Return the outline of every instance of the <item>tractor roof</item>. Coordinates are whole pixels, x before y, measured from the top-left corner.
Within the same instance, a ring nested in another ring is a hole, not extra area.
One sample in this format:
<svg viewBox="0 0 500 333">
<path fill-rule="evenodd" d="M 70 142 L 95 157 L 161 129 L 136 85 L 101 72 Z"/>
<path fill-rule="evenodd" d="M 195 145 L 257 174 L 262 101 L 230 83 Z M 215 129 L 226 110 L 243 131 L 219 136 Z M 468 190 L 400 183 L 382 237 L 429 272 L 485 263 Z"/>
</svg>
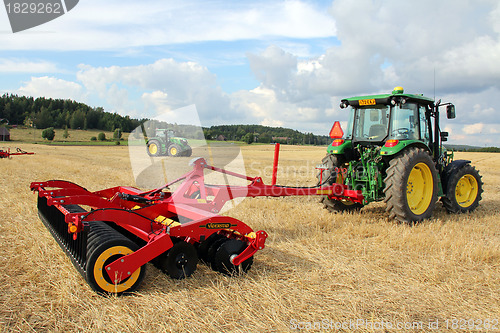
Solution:
<svg viewBox="0 0 500 333">
<path fill-rule="evenodd" d="M 381 94 L 375 95 L 359 96 L 343 99 L 341 105 L 344 104 L 346 108 L 348 105 L 356 107 L 361 106 L 365 106 L 381 104 L 384 105 L 390 104 L 391 100 L 394 99 L 399 100 L 403 98 L 407 101 L 413 101 L 418 102 L 424 104 L 433 104 L 434 100 L 430 98 L 426 97 L 421 94 L 405 94 L 403 87 L 395 87 L 391 94 Z"/>
</svg>

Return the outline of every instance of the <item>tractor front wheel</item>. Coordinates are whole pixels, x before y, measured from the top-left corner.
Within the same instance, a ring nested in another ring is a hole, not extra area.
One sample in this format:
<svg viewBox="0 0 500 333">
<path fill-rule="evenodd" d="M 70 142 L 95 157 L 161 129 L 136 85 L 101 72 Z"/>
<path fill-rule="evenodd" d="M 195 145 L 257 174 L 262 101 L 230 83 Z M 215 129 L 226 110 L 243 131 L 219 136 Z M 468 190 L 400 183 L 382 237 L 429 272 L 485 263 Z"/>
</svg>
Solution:
<svg viewBox="0 0 500 333">
<path fill-rule="evenodd" d="M 344 184 L 345 182 L 345 176 L 342 171 L 347 169 L 348 165 L 344 157 L 339 155 L 327 154 L 322 161 L 323 165 L 327 168 L 318 174 L 318 185 L 332 185 L 333 183 Z M 348 199 L 338 200 L 331 199 L 327 196 L 322 196 L 320 200 L 323 204 L 325 208 L 331 212 L 353 211 L 358 210 L 364 206 L 360 203 L 356 203 Z"/>
<path fill-rule="evenodd" d="M 188 157 L 192 156 L 192 148 L 189 146 L 187 146 L 187 147 L 183 153 L 183 156 Z"/>
<path fill-rule="evenodd" d="M 169 146 L 168 150 L 169 156 L 176 157 L 180 156 L 181 155 L 181 151 L 180 147 L 176 144 L 173 144 Z"/>
<path fill-rule="evenodd" d="M 386 211 L 390 214 L 390 218 L 394 218 L 401 222 L 411 223 L 421 221 L 430 217 L 434 209 L 437 198 L 437 172 L 432 159 L 428 152 L 420 148 L 410 148 L 391 160 L 385 180 L 385 187 L 384 191 L 385 195 Z"/>
<path fill-rule="evenodd" d="M 446 196 L 442 198 L 443 205 L 449 213 L 463 213 L 470 212 L 476 209 L 481 199 L 481 195 L 483 191 L 481 177 L 476 169 L 469 164 L 466 164 L 448 177 L 448 180 L 446 186 Z"/>
</svg>

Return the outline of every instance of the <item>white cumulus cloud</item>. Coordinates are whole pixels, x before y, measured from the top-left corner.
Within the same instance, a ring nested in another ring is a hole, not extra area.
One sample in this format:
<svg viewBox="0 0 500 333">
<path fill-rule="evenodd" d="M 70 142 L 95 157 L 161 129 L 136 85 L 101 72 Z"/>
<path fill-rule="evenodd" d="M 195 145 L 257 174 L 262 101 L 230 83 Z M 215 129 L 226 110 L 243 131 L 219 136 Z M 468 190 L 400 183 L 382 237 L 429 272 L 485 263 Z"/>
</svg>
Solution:
<svg viewBox="0 0 500 333">
<path fill-rule="evenodd" d="M 26 82 L 25 85 L 17 90 L 17 94 L 36 97 L 45 97 L 50 96 L 50 98 L 59 99 L 67 99 L 80 100 L 84 99 L 84 92 L 81 85 L 77 83 L 52 77 L 45 76 L 43 77 L 32 77 L 30 81 Z"/>
</svg>

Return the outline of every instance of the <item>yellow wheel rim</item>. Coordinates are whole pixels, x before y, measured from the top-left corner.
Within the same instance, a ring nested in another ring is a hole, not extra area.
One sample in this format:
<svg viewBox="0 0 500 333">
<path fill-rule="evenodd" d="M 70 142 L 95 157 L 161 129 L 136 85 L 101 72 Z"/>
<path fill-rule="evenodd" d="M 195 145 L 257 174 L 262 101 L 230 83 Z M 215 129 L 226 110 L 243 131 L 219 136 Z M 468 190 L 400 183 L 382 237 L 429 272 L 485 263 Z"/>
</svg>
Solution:
<svg viewBox="0 0 500 333">
<path fill-rule="evenodd" d="M 455 195 L 456 201 L 461 207 L 466 208 L 473 204 L 476 199 L 478 192 L 478 184 L 476 178 L 470 174 L 466 174 L 460 178 L 456 186 L 455 191 Z"/>
<path fill-rule="evenodd" d="M 127 255 L 133 252 L 132 250 L 127 247 L 123 246 L 114 246 L 103 251 L 96 261 L 93 271 L 95 280 L 99 287 L 105 291 L 111 293 L 119 293 L 125 291 L 133 286 L 138 279 L 142 268 L 137 269 L 130 277 L 125 279 L 120 282 L 116 282 L 120 277 L 115 277 L 115 283 L 110 283 L 108 275 L 104 272 L 105 266 L 109 264 L 120 257 Z M 113 257 L 116 257 L 111 260 L 109 260 Z"/>
<path fill-rule="evenodd" d="M 155 144 L 153 143 L 149 145 L 148 150 L 149 148 L 149 152 L 152 156 L 153 155 L 157 154 L 158 150 L 158 146 Z"/>
<path fill-rule="evenodd" d="M 434 190 L 432 173 L 430 169 L 426 164 L 421 162 L 414 166 L 410 173 L 407 184 L 407 200 L 410 210 L 416 215 L 422 215 L 428 208 L 430 206 Z"/>
<path fill-rule="evenodd" d="M 170 154 L 173 156 L 177 155 L 177 148 L 173 147 L 170 149 Z"/>
</svg>

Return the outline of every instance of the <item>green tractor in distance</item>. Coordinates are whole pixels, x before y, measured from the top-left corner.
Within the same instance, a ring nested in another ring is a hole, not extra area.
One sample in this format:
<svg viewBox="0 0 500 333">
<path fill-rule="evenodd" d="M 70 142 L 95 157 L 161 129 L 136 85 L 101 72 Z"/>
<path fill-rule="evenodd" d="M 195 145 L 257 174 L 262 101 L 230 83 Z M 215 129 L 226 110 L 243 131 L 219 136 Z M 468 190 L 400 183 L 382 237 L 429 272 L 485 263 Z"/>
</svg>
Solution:
<svg viewBox="0 0 500 333">
<path fill-rule="evenodd" d="M 148 139 L 147 144 L 147 151 L 148 155 L 153 157 L 160 156 L 166 156 L 164 155 L 175 157 L 184 156 L 189 157 L 192 153 L 192 149 L 189 145 L 187 139 L 174 136 L 174 132 L 172 130 L 164 129 L 156 129 L 155 136 Z"/>
<path fill-rule="evenodd" d="M 353 97 L 341 100 L 340 108 L 344 109 L 350 106 L 350 114 L 345 136 L 338 121 L 333 125 L 330 135 L 334 141 L 327 149 L 327 154 L 323 160 L 318 176 L 319 184 L 343 183 L 352 189 L 361 191 L 364 197 L 363 204 L 355 203 L 348 199 L 337 201 L 325 196 L 320 200 L 329 211 L 347 211 L 356 210 L 373 201 L 384 201 L 390 217 L 402 222 L 414 223 L 430 217 L 439 197 L 447 211 L 451 213 L 463 213 L 473 211 L 478 205 L 483 191 L 481 177 L 476 169 L 466 160 L 453 160 L 453 152 L 446 150 L 441 143 L 447 140 L 448 133 L 439 129 L 439 109 L 445 105 L 448 119 L 456 118 L 454 104 L 437 102 L 422 95 L 405 94 L 402 87 L 397 87 L 389 94 Z"/>
</svg>

